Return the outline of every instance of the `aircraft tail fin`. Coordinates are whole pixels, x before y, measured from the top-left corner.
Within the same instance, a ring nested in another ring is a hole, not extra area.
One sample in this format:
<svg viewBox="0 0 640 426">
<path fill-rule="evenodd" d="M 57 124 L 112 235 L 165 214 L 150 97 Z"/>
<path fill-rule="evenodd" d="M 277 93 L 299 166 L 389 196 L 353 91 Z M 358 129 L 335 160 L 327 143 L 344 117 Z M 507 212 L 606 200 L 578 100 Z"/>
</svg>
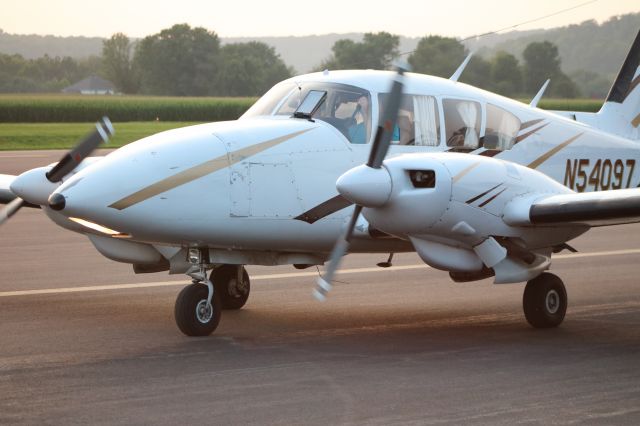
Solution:
<svg viewBox="0 0 640 426">
<path fill-rule="evenodd" d="M 640 140 L 640 31 L 639 31 L 601 109 L 597 114 L 597 128 L 628 138 L 636 140 Z"/>
</svg>

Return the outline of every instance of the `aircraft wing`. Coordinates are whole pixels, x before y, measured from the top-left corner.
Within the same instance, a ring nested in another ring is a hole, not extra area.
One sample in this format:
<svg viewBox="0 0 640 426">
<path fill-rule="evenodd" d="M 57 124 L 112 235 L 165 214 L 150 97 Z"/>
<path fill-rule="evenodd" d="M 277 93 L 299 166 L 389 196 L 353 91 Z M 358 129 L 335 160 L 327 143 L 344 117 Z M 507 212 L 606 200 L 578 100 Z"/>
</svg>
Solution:
<svg viewBox="0 0 640 426">
<path fill-rule="evenodd" d="M 528 213 L 528 224 L 535 225 L 562 225 L 570 223 L 581 224 L 592 226 L 603 226 L 628 223 L 640 222 L 640 188 L 633 188 L 598 192 L 564 194 L 560 195 L 554 195 L 535 200 L 530 206 Z"/>
<path fill-rule="evenodd" d="M 11 192 L 10 187 L 11 184 L 16 177 L 17 176 L 0 174 L 0 204 L 7 204 L 17 197 Z"/>
</svg>

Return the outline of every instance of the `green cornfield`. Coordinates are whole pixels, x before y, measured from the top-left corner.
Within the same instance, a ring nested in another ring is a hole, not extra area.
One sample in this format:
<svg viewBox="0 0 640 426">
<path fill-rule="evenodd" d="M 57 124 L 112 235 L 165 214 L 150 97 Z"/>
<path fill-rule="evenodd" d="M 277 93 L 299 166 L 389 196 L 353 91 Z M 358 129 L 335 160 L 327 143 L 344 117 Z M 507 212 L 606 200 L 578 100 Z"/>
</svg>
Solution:
<svg viewBox="0 0 640 426">
<path fill-rule="evenodd" d="M 147 122 L 151 121 L 204 122 L 231 120 L 237 119 L 243 113 L 255 102 L 256 98 L 177 97 L 123 96 L 99 96 L 47 94 L 43 95 L 0 95 L 0 123 L 33 123 L 92 122 L 105 115 L 115 122 Z M 547 99 L 541 101 L 539 105 L 542 109 L 596 112 L 600 107 L 603 101 L 586 99 Z M 528 99 L 522 102 L 529 103 Z"/>
<path fill-rule="evenodd" d="M 115 95 L 111 96 L 63 95 L 52 94 L 50 95 L 0 95 L 0 122 L 9 123 L 43 123 L 66 122 L 92 122 L 103 116 L 107 116 L 114 122 L 152 121 L 201 122 L 235 120 L 255 102 L 255 98 L 176 97 L 122 96 Z"/>
<path fill-rule="evenodd" d="M 603 104 L 603 100 L 585 99 L 542 99 L 538 105 L 540 108 L 548 110 L 574 111 L 579 112 L 597 112 Z M 524 103 L 529 103 L 529 100 L 525 100 Z"/>
</svg>

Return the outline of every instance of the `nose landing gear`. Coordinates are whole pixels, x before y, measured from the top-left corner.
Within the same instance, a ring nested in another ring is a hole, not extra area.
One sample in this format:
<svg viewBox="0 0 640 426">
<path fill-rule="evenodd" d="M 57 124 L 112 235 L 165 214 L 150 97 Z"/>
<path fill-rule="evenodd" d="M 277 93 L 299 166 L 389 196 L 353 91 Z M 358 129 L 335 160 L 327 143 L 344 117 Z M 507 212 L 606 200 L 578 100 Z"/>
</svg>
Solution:
<svg viewBox="0 0 640 426">
<path fill-rule="evenodd" d="M 222 309 L 230 309 L 237 310 L 244 306 L 249 296 L 250 290 L 250 282 L 248 274 L 243 265 L 222 265 L 214 268 L 208 280 L 206 270 L 213 267 L 201 259 L 207 259 L 197 250 L 192 250 L 190 261 L 194 266 L 188 274 L 193 278 L 192 283 L 183 289 L 179 294 L 176 300 L 174 312 L 177 325 L 180 330 L 188 336 L 207 336 L 214 332 L 219 323 Z"/>
<path fill-rule="evenodd" d="M 179 294 L 176 300 L 174 313 L 176 322 L 179 329 L 188 336 L 206 336 L 211 334 L 217 327 L 219 323 L 221 315 L 221 304 L 219 296 L 214 290 L 213 284 L 205 276 L 205 282 L 199 281 L 195 277 L 193 283 L 184 288 Z"/>
</svg>

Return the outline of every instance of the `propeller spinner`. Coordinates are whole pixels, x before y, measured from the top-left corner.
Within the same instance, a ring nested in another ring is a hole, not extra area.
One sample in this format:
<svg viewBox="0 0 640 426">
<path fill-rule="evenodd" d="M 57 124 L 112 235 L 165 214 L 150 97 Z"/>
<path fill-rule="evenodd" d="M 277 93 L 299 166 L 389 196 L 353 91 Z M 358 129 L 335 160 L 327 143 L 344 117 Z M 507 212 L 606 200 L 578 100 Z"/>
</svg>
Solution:
<svg viewBox="0 0 640 426">
<path fill-rule="evenodd" d="M 17 196 L 0 211 L 0 225 L 16 213 L 19 209 L 28 204 L 42 205 L 47 204 L 55 210 L 61 210 L 64 206 L 64 198 L 49 199 L 49 195 L 57 186 L 56 184 L 60 182 L 68 175 L 103 142 L 107 143 L 109 139 L 115 132 L 112 124 L 106 116 L 96 123 L 96 129 L 79 142 L 76 146 L 66 153 L 56 165 L 48 171 L 44 168 L 30 170 L 15 178 L 11 185 L 11 191 Z"/>
</svg>

